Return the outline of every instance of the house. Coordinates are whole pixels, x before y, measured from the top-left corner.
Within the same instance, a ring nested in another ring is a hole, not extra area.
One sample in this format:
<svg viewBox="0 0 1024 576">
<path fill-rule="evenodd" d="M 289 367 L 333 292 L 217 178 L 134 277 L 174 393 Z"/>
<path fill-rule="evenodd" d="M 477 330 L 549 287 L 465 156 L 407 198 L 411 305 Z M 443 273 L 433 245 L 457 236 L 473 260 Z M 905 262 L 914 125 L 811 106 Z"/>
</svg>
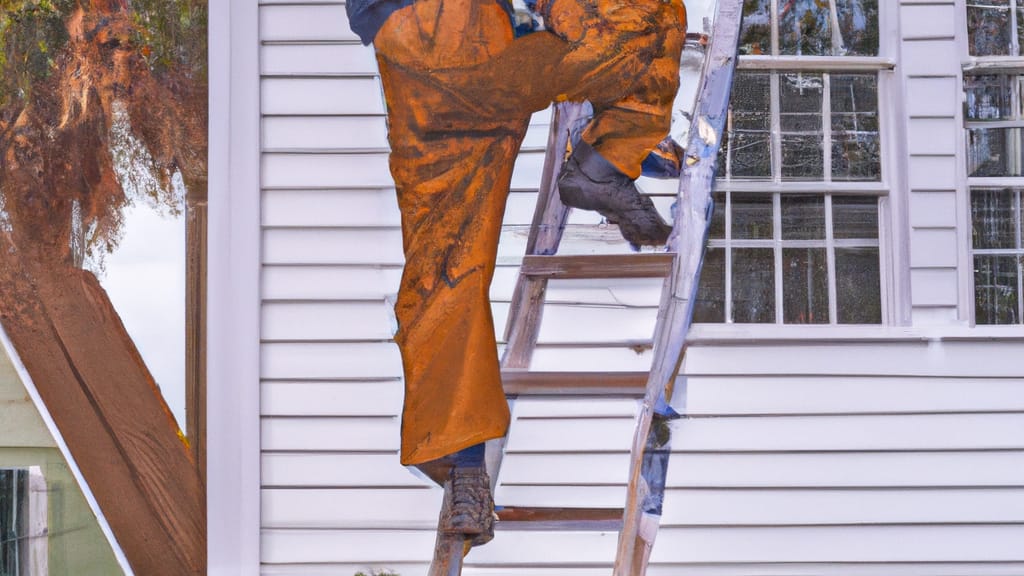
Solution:
<svg viewBox="0 0 1024 576">
<path fill-rule="evenodd" d="M 749 22 L 762 28 L 746 35 L 720 192 L 720 225 L 710 243 L 701 308 L 675 404 L 687 417 L 675 422 L 664 517 L 651 559 L 650 574 L 844 574 L 990 575 L 1024 573 L 1024 386 L 1021 267 L 1021 57 L 1017 4 L 999 7 L 959 0 L 904 0 L 889 2 L 828 2 L 827 26 L 794 13 L 807 2 L 748 2 Z M 426 573 L 441 494 L 397 464 L 401 371 L 388 307 L 402 264 L 398 217 L 387 167 L 386 116 L 372 52 L 349 31 L 342 1 L 234 0 L 211 5 L 211 144 L 208 447 L 210 573 L 286 575 L 345 574 L 387 569 L 408 576 Z M 610 507 L 622 503 L 636 401 L 628 397 L 565 401 L 521 396 L 513 402 L 513 421 L 497 491 L 499 505 Z M 642 281 L 606 285 L 590 281 L 555 285 L 532 371 L 644 371 L 657 304 L 657 285 Z M 465 575 L 608 575 L 615 533 L 500 531 L 495 541 L 469 554 Z M 535 194 L 548 116 L 536 114 L 514 175 L 493 295 L 496 319 L 504 317 Z M 611 228 L 586 215 L 576 215 L 566 251 L 625 251 Z M 671 194 L 671 184 L 645 182 L 653 194 Z"/>
</svg>

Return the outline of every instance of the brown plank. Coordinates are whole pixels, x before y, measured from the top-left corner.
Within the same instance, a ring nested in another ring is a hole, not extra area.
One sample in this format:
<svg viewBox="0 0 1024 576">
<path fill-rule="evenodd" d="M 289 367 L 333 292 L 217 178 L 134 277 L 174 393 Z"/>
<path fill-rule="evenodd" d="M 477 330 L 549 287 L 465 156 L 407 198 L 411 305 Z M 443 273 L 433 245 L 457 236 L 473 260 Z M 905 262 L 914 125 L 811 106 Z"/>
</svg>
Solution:
<svg viewBox="0 0 1024 576">
<path fill-rule="evenodd" d="M 135 573 L 158 576 L 200 575 L 206 573 L 205 491 L 190 455 L 178 437 L 176 425 L 154 381 L 106 295 L 91 273 L 60 265 L 23 267 L 16 257 L 0 245 L 0 320 L 3 324 Z"/>
<path fill-rule="evenodd" d="M 618 531 L 622 525 L 623 508 L 545 508 L 523 507 L 503 507 L 496 511 L 499 520 L 496 524 L 496 529 L 505 530 L 557 530 L 576 531 L 580 530 L 597 531 Z"/>
<path fill-rule="evenodd" d="M 551 279 L 631 278 L 664 278 L 671 272 L 674 253 L 646 253 L 642 254 L 550 256 L 524 256 L 520 273 L 535 278 L 540 277 Z"/>
<path fill-rule="evenodd" d="M 532 395 L 584 396 L 622 396 L 639 397 L 643 396 L 648 377 L 647 372 L 536 372 L 508 370 L 502 372 L 502 383 L 507 396 Z"/>
<path fill-rule="evenodd" d="M 206 316 L 207 246 L 207 205 L 204 182 L 202 199 L 189 198 L 186 210 L 186 356 L 185 360 L 186 392 L 186 433 L 194 461 L 204 484 L 206 476 Z"/>
</svg>

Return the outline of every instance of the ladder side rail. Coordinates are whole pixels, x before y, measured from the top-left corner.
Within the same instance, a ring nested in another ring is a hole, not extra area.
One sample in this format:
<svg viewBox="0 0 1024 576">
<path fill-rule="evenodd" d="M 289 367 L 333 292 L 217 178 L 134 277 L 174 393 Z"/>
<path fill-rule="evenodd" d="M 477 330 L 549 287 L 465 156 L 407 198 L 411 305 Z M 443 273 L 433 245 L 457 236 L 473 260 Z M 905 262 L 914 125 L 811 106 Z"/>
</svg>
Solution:
<svg viewBox="0 0 1024 576">
<path fill-rule="evenodd" d="M 655 406 L 669 397 L 685 352 L 687 334 L 692 320 L 695 299 L 712 211 L 712 194 L 717 156 L 728 112 L 742 16 L 742 0 L 719 0 L 713 32 L 705 63 L 681 179 L 678 202 L 679 209 L 669 247 L 683 242 L 674 262 L 672 275 L 667 279 L 655 332 L 654 357 L 644 399 L 641 405 L 633 444 L 626 504 L 613 576 L 643 576 L 656 531 L 657 515 L 644 513 L 644 503 L 650 499 L 660 502 L 661 494 L 652 495 L 644 477 L 644 456 L 648 446 L 659 446 L 650 439 Z M 668 449 L 663 441 L 659 448 Z"/>
</svg>

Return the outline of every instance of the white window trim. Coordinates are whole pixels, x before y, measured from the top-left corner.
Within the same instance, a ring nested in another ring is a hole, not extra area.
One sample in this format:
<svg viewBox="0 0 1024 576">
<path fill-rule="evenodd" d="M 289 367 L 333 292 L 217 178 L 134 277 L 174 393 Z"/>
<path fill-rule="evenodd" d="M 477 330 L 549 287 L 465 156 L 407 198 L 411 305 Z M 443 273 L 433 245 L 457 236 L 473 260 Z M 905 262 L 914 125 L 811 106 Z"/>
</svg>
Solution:
<svg viewBox="0 0 1024 576">
<path fill-rule="evenodd" d="M 977 325 L 975 305 L 974 256 L 975 252 L 972 245 L 973 221 L 971 210 L 971 188 L 1024 188 L 1024 177 L 968 177 L 967 160 L 968 131 L 967 120 L 962 106 L 957 112 L 958 134 L 957 152 L 958 158 L 958 175 L 962 175 L 957 191 L 959 212 L 958 225 L 963 232 L 964 239 L 958 248 L 961 265 L 960 270 L 961 310 L 960 317 L 966 319 L 969 326 L 977 330 L 994 330 L 1009 334 L 1024 334 L 1024 324 L 1004 325 Z M 966 105 L 966 94 L 964 90 L 964 76 L 968 73 L 984 73 L 993 74 L 1018 72 L 1024 75 L 1024 56 L 971 56 L 967 27 L 967 0 L 954 0 L 956 27 L 958 34 L 957 48 L 962 60 L 959 75 L 957 79 L 962 101 Z M 1011 1 L 1011 45 L 1021 51 L 1016 33 L 1017 24 L 1012 11 L 1022 10 Z"/>
<path fill-rule="evenodd" d="M 879 54 L 873 57 L 849 56 L 741 56 L 736 65 L 741 70 L 820 71 L 827 68 L 831 72 L 878 72 L 879 115 L 882 180 L 875 182 L 796 182 L 783 184 L 769 180 L 717 180 L 716 191 L 743 192 L 810 192 L 830 194 L 875 196 L 879 198 L 879 238 L 882 323 L 878 325 L 808 324 L 750 324 L 718 323 L 695 324 L 689 339 L 694 342 L 742 340 L 755 332 L 760 339 L 811 340 L 834 337 L 857 340 L 888 338 L 894 331 L 911 325 L 912 298 L 910 277 L 909 190 L 906 162 L 897 159 L 907 157 L 905 119 L 905 84 L 896 73 L 896 56 L 900 51 L 899 2 L 879 2 Z M 772 43 L 778 43 L 777 20 L 773 19 Z M 836 304 L 830 300 L 830 309 Z"/>
<path fill-rule="evenodd" d="M 207 382 L 207 529 L 208 575 L 251 576 L 260 572 L 260 434 L 259 409 L 260 203 L 260 149 L 259 5 L 255 0 L 220 0 L 209 3 L 209 228 Z"/>
</svg>

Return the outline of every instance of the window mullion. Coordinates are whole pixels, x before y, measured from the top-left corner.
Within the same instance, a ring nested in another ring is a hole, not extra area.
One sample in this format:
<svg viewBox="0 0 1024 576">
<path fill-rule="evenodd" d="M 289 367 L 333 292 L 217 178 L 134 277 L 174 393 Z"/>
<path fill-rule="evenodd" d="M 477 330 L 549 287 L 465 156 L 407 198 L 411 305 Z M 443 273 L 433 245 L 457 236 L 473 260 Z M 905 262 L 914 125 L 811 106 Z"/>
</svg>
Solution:
<svg viewBox="0 0 1024 576">
<path fill-rule="evenodd" d="M 1010 51 L 1013 56 L 1020 56 L 1020 48 L 1018 36 L 1017 11 L 1018 11 L 1017 0 L 1011 0 L 1009 3 L 1010 14 L 1011 44 Z"/>
<path fill-rule="evenodd" d="M 831 82 L 830 73 L 822 73 L 822 88 L 823 92 L 822 97 L 822 118 L 823 178 L 826 183 L 832 183 L 832 138 L 831 115 Z"/>
<path fill-rule="evenodd" d="M 725 248 L 725 264 L 724 262 L 725 274 L 724 285 L 725 297 L 724 318 L 726 323 L 733 323 L 732 304 L 733 304 L 732 291 L 732 236 L 731 232 L 732 198 L 732 193 L 726 193 L 725 218 L 725 236 L 724 240 Z"/>
<path fill-rule="evenodd" d="M 784 324 L 783 307 L 783 273 L 782 228 L 781 205 L 781 194 L 776 192 L 773 196 L 773 231 L 774 248 L 773 250 L 774 260 L 775 324 Z"/>
<path fill-rule="evenodd" d="M 832 194 L 825 194 L 825 222 L 826 244 L 826 255 L 828 282 L 828 300 L 830 324 L 838 324 L 837 286 L 835 249 L 833 225 Z"/>
<path fill-rule="evenodd" d="M 779 44 L 779 25 L 778 0 L 769 0 L 770 10 L 771 32 L 771 56 L 778 56 L 780 51 Z"/>
<path fill-rule="evenodd" d="M 781 184 L 782 180 L 782 160 L 781 127 L 780 82 L 779 74 L 776 72 L 770 72 L 770 91 L 771 137 L 770 146 L 772 177 L 773 182 Z"/>
</svg>

